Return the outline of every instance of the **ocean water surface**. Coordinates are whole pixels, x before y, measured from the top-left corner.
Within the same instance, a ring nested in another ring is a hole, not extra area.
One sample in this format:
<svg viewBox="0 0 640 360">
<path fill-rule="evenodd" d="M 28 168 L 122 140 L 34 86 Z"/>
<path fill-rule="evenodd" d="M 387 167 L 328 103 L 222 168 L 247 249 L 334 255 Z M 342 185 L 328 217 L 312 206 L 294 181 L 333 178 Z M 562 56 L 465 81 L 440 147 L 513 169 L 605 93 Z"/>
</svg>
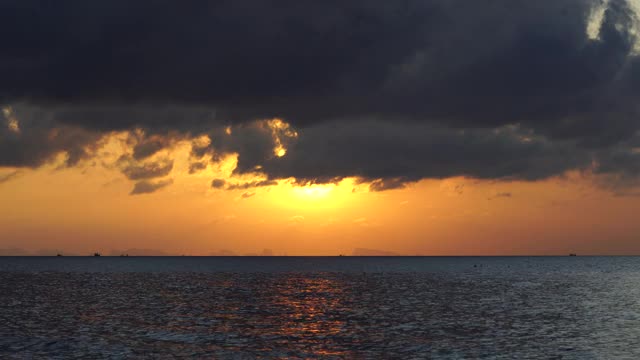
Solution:
<svg viewBox="0 0 640 360">
<path fill-rule="evenodd" d="M 392 358 L 403 359 L 442 358 L 446 359 L 475 358 L 640 359 L 640 258 L 636 257 L 243 257 L 0 257 L 0 358 L 162 358 L 185 357 L 222 358 Z"/>
</svg>

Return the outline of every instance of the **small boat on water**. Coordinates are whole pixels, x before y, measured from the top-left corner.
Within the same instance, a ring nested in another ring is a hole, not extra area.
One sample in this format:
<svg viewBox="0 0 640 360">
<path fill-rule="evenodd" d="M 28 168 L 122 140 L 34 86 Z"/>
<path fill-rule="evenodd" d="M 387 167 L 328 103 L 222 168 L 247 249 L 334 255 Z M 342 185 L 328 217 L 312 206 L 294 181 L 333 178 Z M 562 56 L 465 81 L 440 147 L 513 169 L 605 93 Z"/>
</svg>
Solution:
<svg viewBox="0 0 640 360">
<path fill-rule="evenodd" d="M 569 255 L 570 257 L 574 257 L 578 255 L 574 253 L 570 253 Z"/>
<path fill-rule="evenodd" d="M 98 252 L 95 252 L 93 256 L 95 257 L 99 257 L 102 255 Z"/>
</svg>

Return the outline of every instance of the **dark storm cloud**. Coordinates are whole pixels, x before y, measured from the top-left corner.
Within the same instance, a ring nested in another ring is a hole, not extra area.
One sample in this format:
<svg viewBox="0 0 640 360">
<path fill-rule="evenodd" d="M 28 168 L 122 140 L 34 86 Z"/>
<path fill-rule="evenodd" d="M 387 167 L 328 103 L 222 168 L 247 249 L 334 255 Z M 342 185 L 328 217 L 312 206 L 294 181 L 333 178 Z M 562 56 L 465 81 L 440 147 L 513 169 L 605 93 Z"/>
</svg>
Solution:
<svg viewBox="0 0 640 360">
<path fill-rule="evenodd" d="M 410 54 L 420 41 L 421 30 L 441 5 L 420 1 L 387 2 L 378 0 L 336 1 L 319 2 L 307 0 L 294 2 L 278 0 L 267 3 L 255 0 L 170 2 L 113 0 L 92 2 L 72 1 L 55 5 L 45 0 L 3 1 L 0 29 L 4 46 L 1 53 L 3 86 L 1 94 L 8 100 L 24 99 L 66 101 L 166 101 L 209 102 L 234 106 L 257 105 L 273 98 L 295 96 L 311 97 L 324 96 L 345 85 L 356 90 L 363 86 L 359 82 L 379 81 L 389 65 Z"/>
<path fill-rule="evenodd" d="M 246 182 L 236 183 L 229 183 L 223 179 L 213 179 L 211 186 L 217 189 L 221 189 L 226 187 L 227 190 L 246 190 L 254 188 L 259 187 L 273 186 L 278 184 L 278 182 L 274 180 L 263 180 Z"/>
<path fill-rule="evenodd" d="M 274 148 L 276 144 L 272 131 L 265 122 L 253 122 L 255 123 L 243 124 L 233 128 L 231 134 L 227 134 L 221 130 L 214 132 L 210 135 L 211 141 L 208 151 L 214 150 L 219 154 L 237 153 L 240 154 L 235 172 L 240 173 L 255 171 L 257 167 L 261 166 L 264 160 L 274 156 Z"/>
<path fill-rule="evenodd" d="M 109 131 L 130 130 L 134 128 L 144 129 L 147 135 L 153 135 L 157 133 L 164 134 L 174 131 L 179 131 L 185 133 L 198 133 L 210 129 L 212 125 L 223 123 L 216 120 L 215 110 L 209 107 L 162 104 L 97 104 L 87 103 L 79 101 L 70 104 L 51 102 L 39 103 L 27 102 L 17 103 L 17 108 L 34 113 L 40 114 L 41 119 L 46 116 L 48 126 L 56 126 L 65 125 L 93 129 L 104 132 Z"/>
<path fill-rule="evenodd" d="M 247 199 L 251 197 L 255 196 L 255 193 L 251 192 L 246 192 L 241 195 L 242 199 Z"/>
<path fill-rule="evenodd" d="M 618 78 L 638 76 L 626 61 L 633 46 L 633 14 L 624 0 L 610 0 L 597 39 L 588 39 L 586 26 L 599 1 L 591 0 L 534 1 L 523 0 L 473 1 L 460 0 L 348 1 L 258 1 L 254 0 L 171 2 L 141 1 L 70 1 L 54 5 L 47 1 L 22 0 L 3 3 L 3 19 L 0 23 L 3 47 L 0 51 L 1 97 L 8 101 L 24 100 L 65 103 L 143 102 L 207 104 L 219 110 L 219 116 L 232 121 L 278 116 L 298 125 L 332 118 L 371 115 L 420 120 L 428 118 L 464 126 L 496 126 L 524 120 L 556 137 L 569 136 L 586 121 L 583 138 L 606 128 L 590 118 L 629 112 L 633 103 L 619 97 Z M 78 120 L 85 126 L 124 127 L 135 120 L 109 113 L 104 119 Z M 610 137 L 624 137 L 622 130 L 636 127 L 619 119 Z M 181 122 L 164 117 L 145 120 L 156 125 Z"/>
<path fill-rule="evenodd" d="M 133 158 L 136 160 L 143 160 L 155 154 L 159 151 L 163 149 L 168 146 L 167 141 L 163 141 L 163 139 L 153 139 L 141 142 L 136 145 L 133 150 Z"/>
<path fill-rule="evenodd" d="M 167 176 L 173 168 L 173 160 L 165 159 L 161 160 L 143 163 L 132 163 L 123 168 L 122 171 L 125 176 L 131 180 L 141 180 Z"/>
<path fill-rule="evenodd" d="M 390 179 L 384 178 L 386 179 L 377 179 L 371 182 L 369 186 L 369 190 L 376 192 L 395 189 L 403 188 L 406 182 L 404 178 L 388 178 Z"/>
<path fill-rule="evenodd" d="M 353 175 L 372 181 L 371 191 L 403 187 L 406 182 L 459 175 L 481 178 L 538 180 L 570 170 L 596 167 L 596 172 L 637 180 L 638 156 L 630 142 L 640 125 L 640 59 L 635 52 L 637 20 L 626 1 L 572 0 L 442 0 L 264 1 L 250 0 L 169 2 L 109 0 L 52 2 L 23 0 L 0 3 L 0 103 L 21 103 L 47 115 L 25 125 L 21 135 L 0 126 L 0 166 L 37 166 L 59 152 L 68 152 L 70 165 L 86 157 L 102 132 L 143 128 L 146 137 L 135 144 L 132 161 L 142 161 L 171 144 L 170 138 L 211 134 L 211 145 L 195 145 L 191 155 L 203 164 L 203 155 L 239 154 L 236 173 L 263 172 L 271 179 L 295 177 L 300 182 L 327 182 Z M 279 116 L 294 126 L 300 137 L 277 135 L 265 124 L 251 121 Z M 132 179 L 143 173 L 161 176 L 167 168 L 140 169 L 133 165 L 124 172 Z M 589 22 L 603 5 L 605 11 L 593 37 L 586 34 Z M 287 147 L 286 157 L 274 157 L 275 145 Z M 61 139 L 51 140 L 48 135 L 59 128 Z M 232 125 L 232 134 L 224 134 L 225 125 Z M 206 166 L 195 165 L 193 173 Z"/>
<path fill-rule="evenodd" d="M 627 141 L 618 144 L 598 153 L 596 160 L 595 172 L 604 174 L 609 173 L 624 173 L 630 177 L 640 177 L 640 133 L 638 133 Z"/>
<path fill-rule="evenodd" d="M 605 151 L 599 151 L 594 160 L 594 173 L 600 176 L 598 180 L 600 186 L 610 189 L 615 193 L 620 194 L 638 194 L 630 189 L 639 184 L 640 184 L 640 133 L 627 142 L 618 145 Z"/>
<path fill-rule="evenodd" d="M 291 176 L 301 181 L 326 182 L 342 177 L 355 176 L 370 180 L 381 179 L 385 180 L 373 184 L 372 190 L 382 190 L 400 187 L 403 182 L 416 181 L 425 178 L 444 178 L 454 176 L 465 176 L 482 179 L 510 179 L 537 180 L 560 174 L 568 170 L 587 167 L 592 163 L 591 151 L 578 150 L 573 143 L 551 142 L 545 138 L 533 135 L 516 127 L 507 127 L 495 129 L 453 129 L 413 124 L 402 125 L 372 120 L 363 120 L 339 124 L 327 123 L 308 128 L 289 144 L 287 155 L 281 158 L 264 155 L 261 171 L 273 179 Z"/>
<path fill-rule="evenodd" d="M 212 181 L 212 185 L 211 185 L 213 188 L 220 189 L 224 187 L 226 183 L 226 180 L 222 179 L 215 179 Z"/>
<path fill-rule="evenodd" d="M 247 182 L 242 183 L 230 184 L 227 186 L 227 190 L 244 190 L 258 187 L 262 187 L 273 186 L 278 185 L 278 182 L 274 180 L 263 180 L 259 181 L 255 181 Z"/>
<path fill-rule="evenodd" d="M 170 179 L 164 180 L 154 182 L 145 180 L 135 183 L 134 187 L 130 194 L 130 195 L 134 195 L 147 194 L 152 193 L 169 185 L 174 182 Z"/>
<path fill-rule="evenodd" d="M 194 162 L 189 165 L 189 174 L 194 174 L 203 170 L 206 169 L 207 165 L 207 163 L 205 162 Z"/>
<path fill-rule="evenodd" d="M 51 160 L 57 155 L 62 153 L 66 154 L 65 164 L 70 167 L 77 164 L 82 160 L 88 158 L 100 144 L 102 134 L 75 127 L 57 124 L 51 120 L 47 112 L 32 108 L 21 106 L 14 107 L 6 106 L 0 110 L 0 167 L 37 167 Z"/>
</svg>

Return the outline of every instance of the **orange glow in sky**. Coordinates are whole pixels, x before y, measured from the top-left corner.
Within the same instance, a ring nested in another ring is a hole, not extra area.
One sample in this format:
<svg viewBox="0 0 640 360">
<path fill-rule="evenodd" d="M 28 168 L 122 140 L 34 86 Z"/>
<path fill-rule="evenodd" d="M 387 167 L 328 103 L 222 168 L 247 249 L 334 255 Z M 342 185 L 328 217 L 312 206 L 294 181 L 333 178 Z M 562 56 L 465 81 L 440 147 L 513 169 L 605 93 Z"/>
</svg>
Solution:
<svg viewBox="0 0 640 360">
<path fill-rule="evenodd" d="M 87 16 L 76 16 L 76 6 L 59 5 L 54 15 L 66 21 L 48 22 L 51 8 L 8 6 L 6 10 L 16 33 L 0 52 L 0 243 L 0 254 L 153 254 L 196 255 L 249 254 L 328 255 L 347 254 L 462 255 L 640 254 L 640 106 L 640 0 L 557 2 L 523 1 L 508 7 L 468 2 L 365 2 L 347 6 L 319 1 L 310 12 L 306 6 L 259 6 L 234 2 L 196 7 L 163 2 L 156 11 L 118 7 L 81 9 Z"/>
<path fill-rule="evenodd" d="M 275 254 L 302 255 L 325 255 L 350 254 L 361 248 L 411 255 L 545 254 L 586 253 L 640 253 L 640 244 L 636 241 L 640 228 L 636 218 L 640 205 L 635 197 L 619 197 L 595 187 L 580 174 L 539 182 L 493 182 L 459 178 L 420 181 L 401 189 L 370 193 L 368 184 L 349 178 L 334 184 L 297 185 L 291 180 L 280 180 L 277 185 L 232 190 L 211 188 L 211 178 L 224 178 L 233 184 L 260 179 L 232 175 L 237 159 L 232 156 L 211 164 L 202 172 L 189 175 L 188 162 L 190 149 L 186 141 L 153 156 L 160 157 L 170 154 L 175 158 L 175 165 L 170 174 L 171 184 L 151 194 L 130 196 L 132 183 L 114 167 L 122 151 L 129 151 L 124 143 L 125 134 L 115 134 L 106 143 L 98 162 L 70 168 L 61 168 L 55 162 L 38 169 L 3 169 L 2 175 L 16 173 L 0 185 L 0 249 L 20 248 L 32 252 L 65 252 L 71 254 L 85 254 L 95 251 L 114 253 L 131 249 L 145 249 L 171 254 L 209 255 L 222 253 L 259 254 L 266 249 Z"/>
</svg>

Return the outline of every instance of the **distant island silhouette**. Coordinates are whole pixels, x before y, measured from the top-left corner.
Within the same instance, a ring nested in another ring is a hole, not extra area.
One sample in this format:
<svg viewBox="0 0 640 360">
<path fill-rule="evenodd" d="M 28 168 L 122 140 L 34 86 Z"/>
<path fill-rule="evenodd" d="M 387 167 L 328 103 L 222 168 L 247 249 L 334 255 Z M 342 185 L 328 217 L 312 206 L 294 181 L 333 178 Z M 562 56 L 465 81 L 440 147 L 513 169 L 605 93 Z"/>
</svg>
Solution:
<svg viewBox="0 0 640 360">
<path fill-rule="evenodd" d="M 400 256 L 400 254 L 394 252 L 382 250 L 374 249 L 361 248 L 357 248 L 352 251 L 352 256 Z"/>
</svg>

